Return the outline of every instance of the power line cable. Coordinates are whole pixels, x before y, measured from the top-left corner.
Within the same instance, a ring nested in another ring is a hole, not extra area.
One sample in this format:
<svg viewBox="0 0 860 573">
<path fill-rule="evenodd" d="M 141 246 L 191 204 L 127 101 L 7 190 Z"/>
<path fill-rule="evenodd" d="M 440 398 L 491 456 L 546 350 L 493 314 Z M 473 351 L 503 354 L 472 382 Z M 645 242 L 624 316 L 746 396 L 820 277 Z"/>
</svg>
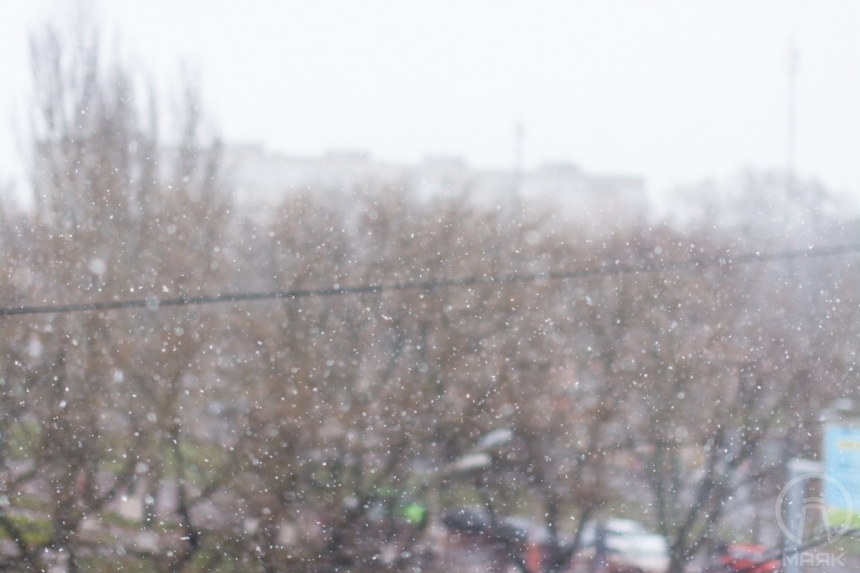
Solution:
<svg viewBox="0 0 860 573">
<path fill-rule="evenodd" d="M 336 296 L 358 294 L 376 294 L 389 291 L 427 290 L 497 284 L 526 283 L 541 281 L 578 279 L 593 276 L 604 276 L 671 271 L 689 271 L 721 266 L 731 266 L 818 258 L 860 253 L 860 244 L 845 244 L 827 247 L 765 253 L 748 253 L 732 257 L 728 255 L 710 258 L 696 258 L 679 261 L 657 262 L 644 262 L 626 265 L 610 264 L 576 270 L 526 274 L 515 273 L 499 276 L 484 276 L 448 279 L 438 279 L 387 284 L 363 285 L 328 288 L 259 292 L 245 292 L 160 299 L 153 297 L 142 299 L 33 306 L 14 306 L 0 307 L 0 316 L 77 312 L 134 308 L 146 308 L 154 310 L 165 307 L 221 303 L 303 298 L 319 296 Z"/>
</svg>

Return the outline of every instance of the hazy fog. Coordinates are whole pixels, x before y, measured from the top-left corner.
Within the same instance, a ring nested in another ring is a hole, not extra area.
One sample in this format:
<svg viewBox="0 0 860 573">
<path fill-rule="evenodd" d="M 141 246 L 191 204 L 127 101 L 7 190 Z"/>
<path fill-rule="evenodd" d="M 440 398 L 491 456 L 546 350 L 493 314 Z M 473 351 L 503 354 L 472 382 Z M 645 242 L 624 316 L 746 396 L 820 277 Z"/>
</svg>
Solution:
<svg viewBox="0 0 860 573">
<path fill-rule="evenodd" d="M 832 189 L 860 191 L 860 6 L 855 2 L 726 2 L 694 5 L 684 2 L 551 2 L 520 4 L 508 2 L 410 3 L 408 7 L 394 2 L 220 2 L 204 6 L 191 0 L 104 2 L 98 9 L 105 31 L 115 38 L 106 44 L 153 73 L 162 94 L 177 86 L 181 59 L 196 71 L 203 87 L 205 106 L 227 141 L 261 142 L 274 151 L 316 156 L 330 149 L 365 150 L 377 159 L 412 163 L 429 154 L 459 155 L 474 166 L 511 168 L 514 161 L 514 124 L 524 122 L 525 166 L 535 167 L 547 161 L 571 161 L 592 172 L 644 175 L 651 191 L 713 177 L 724 178 L 746 165 L 759 169 L 782 168 L 786 162 L 787 54 L 793 41 L 800 52 L 797 115 L 797 168 L 802 177 L 817 176 Z M 0 4 L 0 180 L 23 179 L 11 124 L 25 129 L 28 85 L 27 30 L 69 6 L 65 2 L 4 0 Z"/>
</svg>

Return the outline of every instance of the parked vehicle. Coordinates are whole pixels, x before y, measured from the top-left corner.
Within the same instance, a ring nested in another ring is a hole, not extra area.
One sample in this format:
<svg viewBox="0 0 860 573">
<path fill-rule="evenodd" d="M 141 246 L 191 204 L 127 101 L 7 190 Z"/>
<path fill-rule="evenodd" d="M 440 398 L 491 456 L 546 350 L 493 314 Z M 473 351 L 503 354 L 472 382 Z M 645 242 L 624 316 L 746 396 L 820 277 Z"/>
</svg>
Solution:
<svg viewBox="0 0 860 573">
<path fill-rule="evenodd" d="M 747 573 L 774 573 L 779 570 L 780 564 L 778 559 L 767 560 L 767 548 L 761 545 L 745 543 L 727 544 L 721 548 L 718 558 L 720 567 L 727 573 L 743 571 Z"/>
<path fill-rule="evenodd" d="M 638 522 L 621 519 L 610 519 L 603 523 L 591 522 L 586 523 L 581 540 L 583 550 L 579 553 L 577 561 L 578 565 L 592 564 L 595 560 L 604 562 L 597 564 L 605 571 L 612 573 L 667 573 L 670 563 L 668 543 L 664 537 L 650 532 Z M 585 570 L 589 568 L 576 567 Z"/>
<path fill-rule="evenodd" d="M 467 566 L 476 560 L 492 570 L 507 570 L 515 558 L 524 560 L 528 572 L 537 573 L 542 570 L 542 563 L 549 535 L 546 527 L 523 518 L 515 517 L 507 517 L 495 523 L 483 508 L 465 507 L 450 512 L 443 517 L 442 524 L 449 535 L 443 546 L 443 562 L 450 566 Z"/>
</svg>

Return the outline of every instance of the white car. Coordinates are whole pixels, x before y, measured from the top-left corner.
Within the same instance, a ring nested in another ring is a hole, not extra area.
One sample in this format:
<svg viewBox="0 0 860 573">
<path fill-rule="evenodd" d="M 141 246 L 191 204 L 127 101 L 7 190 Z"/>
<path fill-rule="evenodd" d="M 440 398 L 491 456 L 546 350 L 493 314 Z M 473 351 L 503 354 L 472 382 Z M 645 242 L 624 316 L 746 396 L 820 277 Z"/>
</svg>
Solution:
<svg viewBox="0 0 860 573">
<path fill-rule="evenodd" d="M 670 563 L 668 543 L 663 536 L 651 533 L 638 522 L 621 519 L 609 519 L 604 523 L 607 567 L 609 571 L 616 573 L 630 573 L 634 572 L 649 573 L 667 573 Z M 587 522 L 583 531 L 581 542 L 583 549 L 578 560 L 581 563 L 586 563 L 593 558 L 597 531 L 597 522 Z"/>
</svg>

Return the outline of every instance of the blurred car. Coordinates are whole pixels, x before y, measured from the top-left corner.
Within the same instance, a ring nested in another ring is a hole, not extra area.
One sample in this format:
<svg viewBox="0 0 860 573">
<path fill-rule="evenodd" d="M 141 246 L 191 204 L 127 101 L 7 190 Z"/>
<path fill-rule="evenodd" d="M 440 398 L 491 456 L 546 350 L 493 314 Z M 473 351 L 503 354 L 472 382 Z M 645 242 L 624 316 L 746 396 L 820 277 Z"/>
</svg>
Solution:
<svg viewBox="0 0 860 573">
<path fill-rule="evenodd" d="M 605 548 L 605 570 L 611 573 L 667 573 L 670 561 L 668 543 L 664 537 L 650 532 L 638 522 L 622 519 L 610 519 L 602 524 Z M 597 522 L 587 522 L 583 530 L 581 541 L 583 549 L 579 554 L 578 563 L 587 563 L 599 557 L 596 553 L 596 548 L 600 543 L 597 538 L 601 528 Z"/>
<path fill-rule="evenodd" d="M 478 507 L 463 507 L 447 513 L 442 520 L 442 525 L 450 535 L 443 551 L 446 553 L 444 560 L 449 566 L 462 566 L 467 561 L 476 557 L 485 564 L 491 563 L 513 565 L 512 558 L 522 559 L 528 571 L 536 573 L 541 571 L 547 542 L 549 541 L 549 531 L 544 525 L 519 517 L 509 516 L 494 522 L 485 509 Z M 464 551 L 468 554 L 467 559 L 462 558 Z"/>
<path fill-rule="evenodd" d="M 441 522 L 448 531 L 459 534 L 467 534 L 476 535 L 484 533 L 489 529 L 490 520 L 485 511 L 480 508 L 470 507 L 464 507 L 445 514 Z"/>
<path fill-rule="evenodd" d="M 726 545 L 720 550 L 719 563 L 722 570 L 727 572 L 764 573 L 773 573 L 779 570 L 780 564 L 779 559 L 768 559 L 767 548 L 761 545 L 745 543 L 736 543 Z"/>
</svg>

